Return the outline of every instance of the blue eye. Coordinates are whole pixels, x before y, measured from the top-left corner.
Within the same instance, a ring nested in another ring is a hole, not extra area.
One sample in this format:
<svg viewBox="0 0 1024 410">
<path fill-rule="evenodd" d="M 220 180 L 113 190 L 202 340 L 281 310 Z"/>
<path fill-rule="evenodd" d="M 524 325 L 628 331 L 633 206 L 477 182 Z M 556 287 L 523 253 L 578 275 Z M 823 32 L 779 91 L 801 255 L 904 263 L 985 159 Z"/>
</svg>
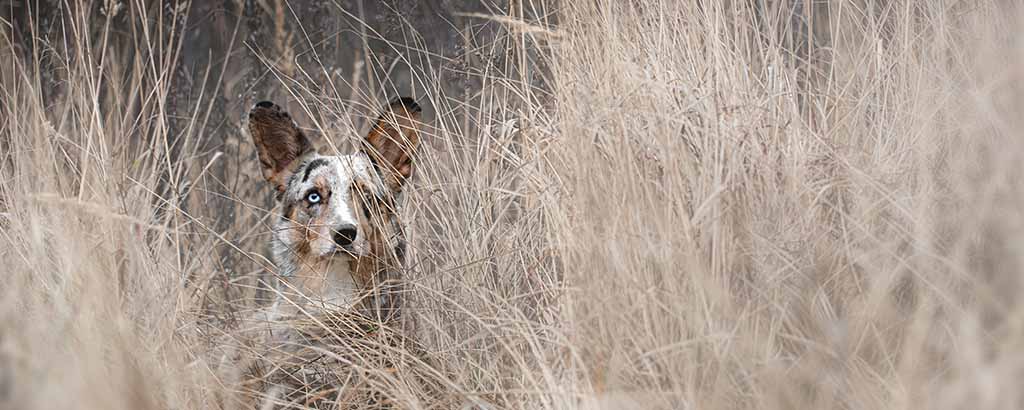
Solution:
<svg viewBox="0 0 1024 410">
<path fill-rule="evenodd" d="M 308 194 L 306 200 L 311 204 L 316 204 L 320 202 L 322 198 L 321 197 L 319 193 L 314 191 Z"/>
</svg>

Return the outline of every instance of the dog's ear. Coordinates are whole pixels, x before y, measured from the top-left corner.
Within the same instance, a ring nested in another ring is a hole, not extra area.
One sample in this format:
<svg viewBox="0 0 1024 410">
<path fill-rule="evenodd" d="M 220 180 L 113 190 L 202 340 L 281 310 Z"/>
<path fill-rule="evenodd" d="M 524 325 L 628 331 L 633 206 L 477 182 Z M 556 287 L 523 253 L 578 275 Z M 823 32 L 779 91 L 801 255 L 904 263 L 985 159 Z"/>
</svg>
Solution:
<svg viewBox="0 0 1024 410">
<path fill-rule="evenodd" d="M 385 109 L 368 134 L 363 142 L 363 149 L 380 172 L 385 184 L 394 192 L 399 192 L 405 180 L 412 176 L 413 169 L 413 154 L 419 142 L 419 121 L 421 110 L 420 106 L 411 98 L 404 97 L 393 100 Z"/>
<path fill-rule="evenodd" d="M 282 192 L 286 189 L 288 180 L 295 168 L 300 163 L 299 159 L 316 151 L 309 140 L 297 126 L 287 112 L 275 103 L 268 101 L 263 101 L 256 104 L 249 113 L 249 130 L 257 150 L 264 177 L 272 184 L 278 192 Z"/>
</svg>

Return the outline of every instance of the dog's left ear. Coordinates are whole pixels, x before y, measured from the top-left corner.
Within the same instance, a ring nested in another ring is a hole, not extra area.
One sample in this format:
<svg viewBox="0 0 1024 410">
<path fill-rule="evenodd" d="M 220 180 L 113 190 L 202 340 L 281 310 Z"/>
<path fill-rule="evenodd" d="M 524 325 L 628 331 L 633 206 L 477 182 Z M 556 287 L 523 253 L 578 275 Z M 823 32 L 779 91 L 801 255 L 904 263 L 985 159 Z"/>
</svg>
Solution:
<svg viewBox="0 0 1024 410">
<path fill-rule="evenodd" d="M 421 110 L 420 106 L 411 98 L 403 97 L 392 101 L 385 109 L 368 134 L 363 142 L 362 150 L 366 153 L 378 169 L 385 184 L 394 192 L 400 191 L 405 180 L 411 177 L 414 168 L 413 159 L 413 154 L 419 143 L 419 122 Z"/>
</svg>

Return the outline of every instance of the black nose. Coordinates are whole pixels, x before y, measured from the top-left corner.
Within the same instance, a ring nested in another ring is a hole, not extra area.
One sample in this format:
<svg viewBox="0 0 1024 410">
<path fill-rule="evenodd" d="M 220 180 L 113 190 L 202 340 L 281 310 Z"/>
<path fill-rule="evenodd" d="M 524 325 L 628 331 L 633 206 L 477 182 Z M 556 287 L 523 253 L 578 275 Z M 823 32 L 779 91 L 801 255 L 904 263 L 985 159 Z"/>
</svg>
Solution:
<svg viewBox="0 0 1024 410">
<path fill-rule="evenodd" d="M 333 238 L 334 242 L 339 246 L 344 247 L 351 245 L 355 239 L 357 235 L 357 230 L 355 226 L 351 225 L 339 226 L 341 227 L 336 228 Z"/>
</svg>

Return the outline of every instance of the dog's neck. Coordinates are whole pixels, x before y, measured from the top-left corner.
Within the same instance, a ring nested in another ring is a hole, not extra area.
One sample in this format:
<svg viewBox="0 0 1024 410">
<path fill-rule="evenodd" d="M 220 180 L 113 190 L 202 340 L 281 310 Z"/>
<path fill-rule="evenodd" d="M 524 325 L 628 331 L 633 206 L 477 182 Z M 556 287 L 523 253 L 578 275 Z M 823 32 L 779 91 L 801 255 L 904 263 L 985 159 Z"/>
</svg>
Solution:
<svg viewBox="0 0 1024 410">
<path fill-rule="evenodd" d="M 357 304 L 360 298 L 360 291 L 361 287 L 355 280 L 350 269 L 350 261 L 342 258 L 332 258 L 312 263 L 304 264 L 289 274 L 282 277 L 279 291 L 283 297 L 278 300 L 279 307 L 289 311 L 294 310 L 301 311 L 308 307 L 314 310 L 319 310 L 339 308 L 348 308 Z"/>
</svg>

